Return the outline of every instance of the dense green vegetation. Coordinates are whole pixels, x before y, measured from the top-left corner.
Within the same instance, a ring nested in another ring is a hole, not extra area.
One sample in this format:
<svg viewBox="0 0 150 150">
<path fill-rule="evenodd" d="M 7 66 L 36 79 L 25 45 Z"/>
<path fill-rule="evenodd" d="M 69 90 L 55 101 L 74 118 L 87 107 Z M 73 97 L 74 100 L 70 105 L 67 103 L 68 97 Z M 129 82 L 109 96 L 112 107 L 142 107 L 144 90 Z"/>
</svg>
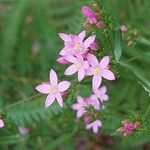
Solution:
<svg viewBox="0 0 150 150">
<path fill-rule="evenodd" d="M 117 80 L 111 83 L 107 81 L 103 81 L 108 87 L 108 92 L 110 96 L 110 101 L 106 103 L 106 108 L 102 113 L 103 127 L 101 128 L 100 135 L 94 135 L 92 132 L 85 130 L 82 123 L 75 123 L 75 113 L 71 110 L 70 106 L 74 101 L 77 94 L 84 96 L 88 95 L 90 91 L 90 82 L 86 81 L 76 86 L 72 86 L 72 88 L 69 92 L 69 96 L 65 100 L 65 105 L 62 110 L 56 102 L 46 110 L 43 104 L 46 96 L 38 94 L 34 87 L 43 81 L 48 80 L 48 75 L 50 68 L 54 68 L 58 72 L 60 80 L 67 79 L 64 75 L 64 66 L 57 63 L 58 53 L 63 46 L 62 42 L 58 36 L 58 32 L 62 32 L 76 34 L 83 30 L 83 25 L 85 21 L 85 17 L 81 13 L 81 7 L 85 5 L 92 5 L 93 0 L 4 0 L 0 0 L 0 78 L 0 117 L 4 118 L 5 124 L 5 128 L 0 129 L 0 149 L 5 150 L 31 150 L 51 150 L 60 147 L 65 150 L 71 150 L 75 149 L 76 141 L 77 137 L 86 137 L 86 149 L 92 149 L 91 145 L 100 143 L 106 149 L 133 149 L 141 150 L 145 144 L 150 141 L 150 112 L 147 108 L 150 102 L 150 49 L 150 35 L 149 31 L 150 27 L 150 14 L 149 10 L 150 0 L 122 0 L 116 1 L 104 0 L 98 1 L 107 11 L 103 13 L 111 17 L 104 17 L 105 21 L 112 25 L 109 29 L 108 37 L 104 30 L 97 31 L 97 37 L 101 43 L 101 52 L 97 55 L 106 54 L 111 55 L 113 59 L 112 64 Z M 122 120 L 129 118 L 134 119 L 139 119 L 142 123 L 142 128 L 129 137 L 124 137 L 115 131 L 120 127 Z M 129 47 L 126 40 L 129 35 L 124 35 L 122 40 L 119 32 L 116 28 L 125 23 L 131 31 L 137 29 L 138 35 L 135 39 L 135 44 Z M 18 130 L 19 126 L 25 126 L 29 128 L 29 135 L 25 136 L 20 136 Z M 112 144 L 101 143 L 101 134 L 106 134 L 111 136 Z M 69 76 L 69 80 L 76 84 L 75 78 Z M 115 55 L 112 53 L 115 49 Z"/>
</svg>

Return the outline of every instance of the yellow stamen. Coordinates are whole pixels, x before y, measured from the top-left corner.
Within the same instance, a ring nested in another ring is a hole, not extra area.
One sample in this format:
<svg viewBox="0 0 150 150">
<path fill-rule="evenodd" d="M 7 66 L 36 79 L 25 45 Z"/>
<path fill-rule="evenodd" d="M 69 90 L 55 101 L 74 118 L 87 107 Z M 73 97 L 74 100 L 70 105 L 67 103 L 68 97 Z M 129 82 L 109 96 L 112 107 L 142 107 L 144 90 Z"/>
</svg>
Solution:
<svg viewBox="0 0 150 150">
<path fill-rule="evenodd" d="M 57 88 L 53 87 L 51 87 L 48 89 L 49 93 L 53 94 L 57 92 Z"/>
<path fill-rule="evenodd" d="M 99 67 L 97 67 L 93 69 L 94 74 L 97 74 L 101 73 L 101 68 Z"/>
<path fill-rule="evenodd" d="M 80 43 L 76 43 L 74 47 L 75 50 L 79 50 L 79 51 L 83 49 L 83 48 Z"/>
</svg>

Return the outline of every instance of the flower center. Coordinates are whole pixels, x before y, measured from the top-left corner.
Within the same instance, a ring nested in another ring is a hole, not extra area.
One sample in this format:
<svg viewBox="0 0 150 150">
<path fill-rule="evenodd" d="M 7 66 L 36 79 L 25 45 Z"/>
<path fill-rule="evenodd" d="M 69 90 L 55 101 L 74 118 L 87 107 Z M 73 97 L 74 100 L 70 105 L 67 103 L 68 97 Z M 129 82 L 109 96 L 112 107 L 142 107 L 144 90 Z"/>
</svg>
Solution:
<svg viewBox="0 0 150 150">
<path fill-rule="evenodd" d="M 75 66 L 78 70 L 81 66 L 81 63 L 80 62 L 76 62 L 78 63 L 75 63 Z"/>
<path fill-rule="evenodd" d="M 77 42 L 74 47 L 74 49 L 79 51 L 83 50 L 83 46 L 79 43 Z"/>
<path fill-rule="evenodd" d="M 48 90 L 50 94 L 55 94 L 57 92 L 57 88 L 55 87 L 50 87 Z"/>
<path fill-rule="evenodd" d="M 101 73 L 101 68 L 99 67 L 95 67 L 93 70 L 94 74 L 98 74 Z"/>
</svg>

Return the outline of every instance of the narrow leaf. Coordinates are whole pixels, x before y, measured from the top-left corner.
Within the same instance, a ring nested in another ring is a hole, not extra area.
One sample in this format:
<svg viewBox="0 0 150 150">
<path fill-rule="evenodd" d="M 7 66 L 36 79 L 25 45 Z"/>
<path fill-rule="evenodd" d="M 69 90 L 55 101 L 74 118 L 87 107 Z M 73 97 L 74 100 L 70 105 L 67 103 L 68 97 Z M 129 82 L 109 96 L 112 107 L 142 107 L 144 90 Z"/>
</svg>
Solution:
<svg viewBox="0 0 150 150">
<path fill-rule="evenodd" d="M 116 61 L 118 62 L 121 56 L 122 52 L 122 41 L 121 32 L 119 28 L 118 30 L 117 28 L 116 33 L 115 46 L 114 53 Z"/>
</svg>

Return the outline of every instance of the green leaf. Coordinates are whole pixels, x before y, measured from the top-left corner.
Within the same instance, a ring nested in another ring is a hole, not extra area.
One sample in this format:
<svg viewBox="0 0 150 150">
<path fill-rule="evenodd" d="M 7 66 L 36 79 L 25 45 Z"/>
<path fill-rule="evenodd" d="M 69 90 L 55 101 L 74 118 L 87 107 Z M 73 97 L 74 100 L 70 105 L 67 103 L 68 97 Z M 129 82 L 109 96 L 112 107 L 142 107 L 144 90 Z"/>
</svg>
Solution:
<svg viewBox="0 0 150 150">
<path fill-rule="evenodd" d="M 23 138 L 28 138 L 25 136 L 21 137 L 18 133 L 17 135 L 6 136 L 0 137 L 0 145 L 10 144 L 14 144 L 19 143 L 25 139 Z"/>
<path fill-rule="evenodd" d="M 74 99 L 75 93 L 70 93 L 70 94 L 66 100 L 65 100 L 63 108 L 60 107 L 57 102 L 54 102 L 50 107 L 46 109 L 44 106 L 45 96 L 38 94 L 34 96 L 28 98 L 7 106 L 5 109 L 6 112 L 8 117 L 18 126 L 24 125 L 27 124 L 31 125 L 34 122 L 38 122 L 42 120 L 43 118 L 43 120 L 48 118 L 52 118 L 54 116 L 58 115 L 67 109 L 71 108 L 70 107 L 70 105 Z"/>
<path fill-rule="evenodd" d="M 150 41 L 144 38 L 141 38 L 137 41 L 140 42 L 142 44 L 149 46 L 150 46 Z"/>
<path fill-rule="evenodd" d="M 66 142 L 72 138 L 74 136 L 78 129 L 76 125 L 74 129 L 71 133 L 70 133 L 62 135 L 61 137 L 55 140 L 46 147 L 45 150 L 50 150 L 48 149 L 52 150 L 56 148 L 62 144 Z"/>
<path fill-rule="evenodd" d="M 118 62 L 121 56 L 122 52 L 122 40 L 121 33 L 120 29 L 117 29 L 116 32 L 115 45 L 114 53 L 116 61 Z"/>
<path fill-rule="evenodd" d="M 134 67 L 123 62 L 119 62 L 118 64 L 118 68 L 124 72 L 129 74 L 137 80 L 140 85 L 144 88 L 144 90 L 150 94 L 150 81 L 146 78 L 144 74 L 139 68 L 134 66 Z"/>
</svg>

